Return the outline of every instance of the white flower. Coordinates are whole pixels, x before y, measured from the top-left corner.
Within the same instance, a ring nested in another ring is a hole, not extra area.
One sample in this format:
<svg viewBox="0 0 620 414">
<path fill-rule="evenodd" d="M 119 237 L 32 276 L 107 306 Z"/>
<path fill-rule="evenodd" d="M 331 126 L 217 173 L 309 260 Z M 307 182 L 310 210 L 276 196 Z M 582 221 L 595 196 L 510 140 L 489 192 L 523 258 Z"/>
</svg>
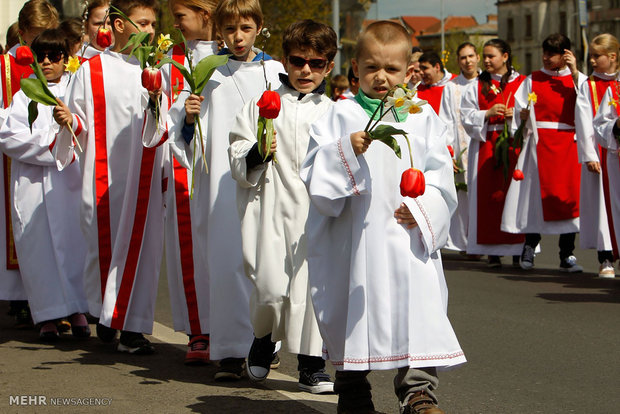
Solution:
<svg viewBox="0 0 620 414">
<path fill-rule="evenodd" d="M 499 95 L 501 92 L 495 85 L 491 85 L 491 90 L 495 95 Z"/>
<path fill-rule="evenodd" d="M 399 108 L 406 104 L 407 97 L 406 92 L 401 88 L 397 88 L 394 92 L 387 97 L 385 105 L 386 109 L 393 107 Z"/>
</svg>

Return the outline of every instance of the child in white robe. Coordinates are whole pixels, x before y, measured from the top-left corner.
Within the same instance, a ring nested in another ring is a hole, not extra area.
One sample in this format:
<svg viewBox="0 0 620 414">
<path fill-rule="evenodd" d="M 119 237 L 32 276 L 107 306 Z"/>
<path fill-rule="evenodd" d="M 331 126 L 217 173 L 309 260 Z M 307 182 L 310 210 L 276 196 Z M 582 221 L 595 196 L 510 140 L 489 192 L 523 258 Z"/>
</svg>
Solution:
<svg viewBox="0 0 620 414">
<path fill-rule="evenodd" d="M 83 283 L 83 275 L 85 255 L 84 240 L 79 227 L 79 212 L 81 189 L 80 169 L 78 164 L 73 164 L 63 172 L 59 172 L 49 146 L 59 128 L 52 116 L 53 107 L 38 104 L 39 115 L 30 129 L 28 118 L 30 100 L 21 90 L 15 95 L 9 110 L 9 117 L 0 130 L 0 149 L 11 158 L 12 220 L 16 248 L 20 261 L 20 270 L 28 298 L 34 322 L 40 324 L 40 338 L 51 342 L 59 337 L 55 320 L 69 316 L 73 335 L 77 337 L 89 337 L 90 330 L 84 314 L 88 309 Z M 63 75 L 69 54 L 64 33 L 61 29 L 47 29 L 33 41 L 32 46 L 52 93 L 63 99 L 69 79 L 68 75 Z"/>
<path fill-rule="evenodd" d="M 600 265 L 598 275 L 602 278 L 615 278 L 615 272 L 613 264 L 618 253 L 617 241 L 610 231 L 609 221 L 612 217 L 607 211 L 611 212 L 609 177 L 607 169 L 607 150 L 596 142 L 593 126 L 593 119 L 609 86 L 615 87 L 620 53 L 620 44 L 613 35 L 605 33 L 597 36 L 590 42 L 590 63 L 594 71 L 587 81 L 582 84 L 577 97 L 575 112 L 575 123 L 579 161 L 581 165 L 580 206 L 580 230 L 579 239 L 580 247 L 584 249 L 596 249 Z"/>
<path fill-rule="evenodd" d="M 162 185 L 163 152 L 161 148 L 145 148 L 140 140 L 144 125 L 144 114 L 149 102 L 147 90 L 142 86 L 140 65 L 136 58 L 128 56 L 129 49 L 120 52 L 132 33 L 137 33 L 139 29 L 116 14 L 111 14 L 111 21 L 116 41 L 115 46 L 88 60 L 74 76 L 67 94 L 67 105 L 61 103 L 55 108 L 54 117 L 63 128 L 57 137 L 53 150 L 59 169 L 66 168 L 78 157 L 82 171 L 83 186 L 82 193 L 81 223 L 87 246 L 85 270 L 85 285 L 91 314 L 98 317 L 97 334 L 103 342 L 112 342 L 118 330 L 122 330 L 117 350 L 134 354 L 152 354 L 155 347 L 142 335 L 152 333 L 157 287 L 163 249 L 163 202 Z M 156 0 L 114 0 L 110 3 L 135 22 L 141 30 L 153 37 L 158 7 Z M 71 125 L 83 152 L 79 151 L 67 125 Z"/>
<path fill-rule="evenodd" d="M 229 133 L 236 115 L 246 103 L 266 90 L 266 83 L 271 83 L 272 89 L 277 89 L 280 85 L 278 74 L 284 71 L 282 65 L 254 48 L 254 43 L 262 25 L 262 12 L 258 1 L 225 0 L 219 3 L 214 15 L 216 26 L 227 47 L 220 53 L 232 55 L 226 64 L 216 70 L 199 97 L 182 92 L 170 113 L 177 114 L 169 130 L 169 139 L 172 151 L 177 160 L 188 168 L 194 167 L 194 198 L 201 207 L 192 218 L 198 238 L 198 247 L 204 254 L 205 271 L 209 281 L 209 309 L 210 359 L 220 361 L 215 377 L 217 381 L 237 380 L 241 378 L 244 363 L 253 339 L 249 310 L 251 283 L 244 275 L 240 223 L 237 213 L 236 184 L 232 178 L 228 159 Z M 197 144 L 199 128 L 195 127 L 197 118 L 202 125 L 202 144 Z M 202 148 L 206 148 L 204 154 L 207 164 L 208 174 L 202 161 Z M 177 111 L 177 104 L 183 108 Z M 193 159 L 199 160 L 194 166 Z"/>
<path fill-rule="evenodd" d="M 420 114 L 393 113 L 391 122 L 381 122 L 406 131 L 412 148 L 401 135 L 395 136 L 403 157 L 398 158 L 392 149 L 380 142 L 373 143 L 364 129 L 385 93 L 395 86 L 406 82 L 411 75 L 410 57 L 411 49 L 410 37 L 400 24 L 382 20 L 368 26 L 358 41 L 353 67 L 360 80 L 360 91 L 356 99 L 337 102 L 311 129 L 311 149 L 302 167 L 301 175 L 308 189 L 313 206 L 307 223 L 309 276 L 313 303 L 325 345 L 324 356 L 337 368 L 334 391 L 339 394 L 338 413 L 373 412 L 374 408 L 367 376 L 370 370 L 399 369 L 395 381 L 395 391 L 403 410 L 408 413 L 430 408 L 441 414 L 434 391 L 437 385 L 436 367 L 451 367 L 466 361 L 447 316 L 447 290 L 439 251 L 446 243 L 451 215 L 456 207 L 456 195 L 452 173 L 452 164 L 445 140 L 447 128 L 429 105 L 423 105 Z M 410 167 L 410 154 L 414 165 L 424 173 L 426 185 L 424 194 L 416 198 L 403 197 L 399 191 L 400 175 Z"/>
<path fill-rule="evenodd" d="M 293 23 L 285 32 L 283 38 L 284 63 L 288 76 L 282 74 L 283 85 L 275 91 L 281 98 L 281 110 L 273 122 L 277 137 L 269 149 L 264 150 L 272 155 L 266 159 L 260 155 L 257 139 L 257 123 L 259 115 L 258 96 L 247 103 L 238 115 L 231 131 L 229 153 L 232 176 L 237 182 L 237 201 L 240 214 L 245 272 L 254 285 L 250 312 L 255 338 L 248 357 L 247 370 L 250 379 L 260 381 L 267 377 L 277 341 L 282 340 L 284 350 L 298 354 L 299 388 L 314 393 L 333 392 L 333 384 L 324 370 L 325 363 L 322 357 L 322 342 L 311 302 L 307 274 L 307 248 L 305 228 L 310 201 L 307 191 L 299 176 L 299 169 L 308 149 L 310 124 L 322 116 L 331 105 L 330 99 L 324 95 L 325 78 L 334 66 L 333 59 L 337 50 L 337 36 L 330 27 L 310 20 Z M 272 160 L 275 153 L 278 162 Z"/>
</svg>

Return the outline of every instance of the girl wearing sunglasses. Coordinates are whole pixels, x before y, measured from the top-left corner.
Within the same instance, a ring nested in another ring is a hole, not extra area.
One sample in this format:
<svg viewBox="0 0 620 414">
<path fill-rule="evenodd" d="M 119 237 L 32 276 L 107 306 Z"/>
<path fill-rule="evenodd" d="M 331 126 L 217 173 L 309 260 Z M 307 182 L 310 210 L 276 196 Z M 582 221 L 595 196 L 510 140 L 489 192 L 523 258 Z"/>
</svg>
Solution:
<svg viewBox="0 0 620 414">
<path fill-rule="evenodd" d="M 34 322 L 40 324 L 40 338 L 44 341 L 52 341 L 60 337 L 55 323 L 58 319 L 68 317 L 74 337 L 90 337 L 90 330 L 84 314 L 88 309 L 82 278 L 85 254 L 85 243 L 79 227 L 79 211 L 81 191 L 81 180 L 79 164 L 74 163 L 61 172 L 57 171 L 56 163 L 49 149 L 59 128 L 52 115 L 53 106 L 37 105 L 39 115 L 30 127 L 28 119 L 32 101 L 21 90 L 15 94 L 6 122 L 0 130 L 0 150 L 12 159 L 11 168 L 11 218 L 21 275 L 31 309 Z M 64 65 L 69 55 L 63 30 L 58 29 L 47 29 L 35 38 L 31 45 L 51 91 L 56 96 L 63 100 L 69 77 L 64 74 Z"/>
</svg>

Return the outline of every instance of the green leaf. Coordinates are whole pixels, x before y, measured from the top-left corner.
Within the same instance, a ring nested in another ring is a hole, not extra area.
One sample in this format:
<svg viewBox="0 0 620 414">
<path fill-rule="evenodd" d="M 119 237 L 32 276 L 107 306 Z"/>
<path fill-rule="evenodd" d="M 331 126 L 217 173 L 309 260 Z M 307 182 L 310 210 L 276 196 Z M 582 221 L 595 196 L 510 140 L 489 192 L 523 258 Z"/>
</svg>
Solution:
<svg viewBox="0 0 620 414">
<path fill-rule="evenodd" d="M 401 135 L 406 136 L 406 132 L 389 125 L 379 125 L 371 131 L 369 133 L 371 139 L 375 139 L 381 141 L 393 150 L 398 158 L 401 158 L 401 149 L 393 135 Z"/>
<path fill-rule="evenodd" d="M 159 69 L 166 64 L 170 64 L 179 70 L 186 81 L 193 92 L 195 89 L 195 83 L 193 78 L 187 68 L 183 65 L 175 60 L 168 57 L 164 57 L 155 67 Z"/>
<path fill-rule="evenodd" d="M 467 192 L 468 190 L 467 184 L 462 182 L 456 182 L 455 184 L 457 192 L 458 191 L 462 191 Z"/>
<path fill-rule="evenodd" d="M 120 51 L 121 53 L 131 47 L 146 46 L 150 43 L 150 34 L 146 32 L 139 32 L 137 33 L 132 33 L 128 41 L 125 45 Z"/>
<path fill-rule="evenodd" d="M 152 46 L 140 46 L 132 50 L 131 55 L 135 56 L 140 63 L 141 69 L 145 69 L 150 56 L 154 52 L 155 48 Z"/>
<path fill-rule="evenodd" d="M 42 83 L 39 79 L 25 78 L 20 81 L 21 88 L 24 92 L 28 98 L 39 103 L 50 106 L 57 106 L 57 101 L 55 97 L 49 90 L 46 85 Z"/>
<path fill-rule="evenodd" d="M 195 86 L 193 93 L 200 95 L 206 84 L 217 67 L 227 64 L 230 55 L 212 55 L 202 59 L 196 66 L 193 72 L 195 82 Z"/>
<path fill-rule="evenodd" d="M 274 132 L 273 119 L 266 119 L 266 131 L 265 136 L 266 140 L 265 145 L 266 149 L 264 156 L 263 161 L 266 161 L 269 155 L 269 151 L 272 143 L 273 142 Z"/>
<path fill-rule="evenodd" d="M 264 151 L 263 151 L 265 139 L 266 119 L 263 117 L 259 116 L 257 124 L 257 140 L 259 153 L 263 159 L 267 159 L 266 158 Z"/>
<path fill-rule="evenodd" d="M 33 124 L 37 118 L 38 116 L 38 103 L 34 100 L 29 103 L 28 108 L 28 119 L 30 130 L 31 134 L 32 132 L 32 128 Z"/>
</svg>

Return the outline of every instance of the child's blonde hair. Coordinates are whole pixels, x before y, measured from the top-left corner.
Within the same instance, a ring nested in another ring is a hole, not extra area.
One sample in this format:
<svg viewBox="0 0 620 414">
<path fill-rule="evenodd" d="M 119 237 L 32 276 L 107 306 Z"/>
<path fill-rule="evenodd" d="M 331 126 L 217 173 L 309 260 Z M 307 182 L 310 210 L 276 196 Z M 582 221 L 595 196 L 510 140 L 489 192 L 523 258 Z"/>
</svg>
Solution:
<svg viewBox="0 0 620 414">
<path fill-rule="evenodd" d="M 618 68 L 618 59 L 620 59 L 620 43 L 616 37 L 608 33 L 604 33 L 597 36 L 592 40 L 590 44 L 590 48 L 598 53 L 607 55 L 608 56 L 614 54 L 616 58 L 615 62 L 613 62 L 613 71 L 616 71 Z"/>
<path fill-rule="evenodd" d="M 20 11 L 18 17 L 18 24 L 20 31 L 27 32 L 32 30 L 54 28 L 58 26 L 59 22 L 59 16 L 58 12 L 54 6 L 46 0 L 29 0 L 24 5 Z"/>
<path fill-rule="evenodd" d="M 331 80 L 331 85 L 332 89 L 336 89 L 336 88 L 343 91 L 347 89 L 349 86 L 349 82 L 346 76 L 341 74 L 337 75 L 335 75 Z"/>
<path fill-rule="evenodd" d="M 170 11 L 175 4 L 178 4 L 196 11 L 203 10 L 208 12 L 212 14 L 218 6 L 219 0 L 170 0 L 169 5 Z"/>
<path fill-rule="evenodd" d="M 219 31 L 227 21 L 235 20 L 241 18 L 249 18 L 254 20 L 258 28 L 262 27 L 263 21 L 263 15 L 259 0 L 223 0 L 218 5 L 215 11 L 214 20 Z"/>
<path fill-rule="evenodd" d="M 367 42 L 377 42 L 383 45 L 402 45 L 406 58 L 406 62 L 410 62 L 412 46 L 410 35 L 402 25 L 393 21 L 387 20 L 382 20 L 371 23 L 361 34 L 357 42 L 355 50 L 355 58 L 358 59 L 365 48 Z"/>
</svg>

